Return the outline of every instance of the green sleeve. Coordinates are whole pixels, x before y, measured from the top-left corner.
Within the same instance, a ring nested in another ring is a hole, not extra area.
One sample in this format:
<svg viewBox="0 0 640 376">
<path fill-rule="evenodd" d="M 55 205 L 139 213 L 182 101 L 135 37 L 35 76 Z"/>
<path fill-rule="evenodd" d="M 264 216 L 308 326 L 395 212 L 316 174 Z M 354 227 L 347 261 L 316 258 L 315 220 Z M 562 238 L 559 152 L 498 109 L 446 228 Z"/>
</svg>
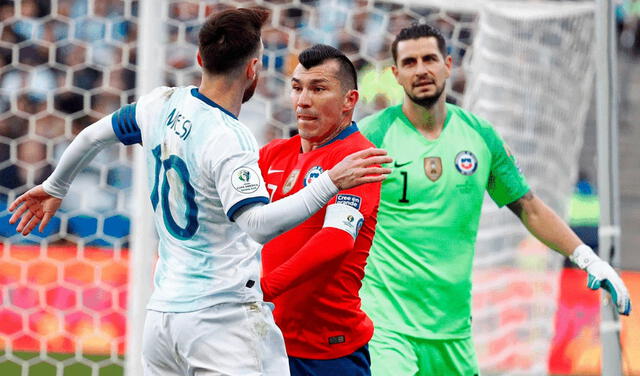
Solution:
<svg viewBox="0 0 640 376">
<path fill-rule="evenodd" d="M 499 207 L 509 204 L 519 199 L 527 193 L 530 189 L 523 174 L 518 165 L 515 157 L 501 137 L 490 124 L 483 121 L 480 131 L 491 152 L 492 158 L 491 169 L 487 189 L 490 196 Z"/>
</svg>

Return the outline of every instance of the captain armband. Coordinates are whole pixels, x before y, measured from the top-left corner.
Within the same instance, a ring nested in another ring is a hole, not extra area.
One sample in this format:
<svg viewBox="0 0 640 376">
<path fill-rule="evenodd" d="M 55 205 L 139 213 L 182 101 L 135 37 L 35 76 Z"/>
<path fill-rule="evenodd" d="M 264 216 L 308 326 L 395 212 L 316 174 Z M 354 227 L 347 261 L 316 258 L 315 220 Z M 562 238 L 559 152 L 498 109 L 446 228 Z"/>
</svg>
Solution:
<svg viewBox="0 0 640 376">
<path fill-rule="evenodd" d="M 350 234 L 355 239 L 364 222 L 364 218 L 360 211 L 352 206 L 342 203 L 335 203 L 327 207 L 323 227 L 330 227 L 342 230 Z"/>
</svg>

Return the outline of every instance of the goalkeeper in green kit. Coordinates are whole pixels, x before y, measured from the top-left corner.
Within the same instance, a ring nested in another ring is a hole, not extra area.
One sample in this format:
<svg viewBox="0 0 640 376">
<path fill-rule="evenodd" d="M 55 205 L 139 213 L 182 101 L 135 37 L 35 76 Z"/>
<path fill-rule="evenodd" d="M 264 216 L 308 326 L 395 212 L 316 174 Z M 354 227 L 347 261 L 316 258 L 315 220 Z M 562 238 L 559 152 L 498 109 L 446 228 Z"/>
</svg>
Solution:
<svg viewBox="0 0 640 376">
<path fill-rule="evenodd" d="M 475 242 L 484 194 L 486 190 L 499 207 L 508 206 L 530 232 L 546 245 L 566 256 L 588 273 L 588 287 L 592 289 L 604 288 L 611 294 L 620 314 L 628 315 L 632 307 L 626 287 L 614 269 L 585 245 L 551 209 L 532 193 L 505 143 L 488 122 L 454 105 L 445 103 L 445 83 L 450 74 L 453 59 L 446 54 L 445 40 L 438 30 L 427 25 L 414 25 L 400 31 L 392 45 L 394 64 L 392 71 L 405 92 L 403 104 L 388 108 L 359 122 L 362 133 L 378 147 L 386 149 L 394 160 L 393 171 L 383 183 L 375 238 L 369 257 L 361 294 L 364 309 L 374 321 L 375 331 L 370 344 L 373 376 L 438 375 L 478 375 L 477 360 L 471 336 L 471 272 Z"/>
</svg>

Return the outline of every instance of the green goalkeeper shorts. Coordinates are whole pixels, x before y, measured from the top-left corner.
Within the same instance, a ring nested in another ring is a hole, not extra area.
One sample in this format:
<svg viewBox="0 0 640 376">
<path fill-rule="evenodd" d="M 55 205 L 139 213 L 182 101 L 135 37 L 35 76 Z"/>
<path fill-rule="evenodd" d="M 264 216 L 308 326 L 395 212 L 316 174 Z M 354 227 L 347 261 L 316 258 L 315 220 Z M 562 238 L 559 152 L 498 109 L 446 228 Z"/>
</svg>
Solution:
<svg viewBox="0 0 640 376">
<path fill-rule="evenodd" d="M 473 376 L 479 374 L 475 349 L 471 338 L 448 340 L 433 340 L 416 338 L 376 327 L 373 338 L 370 342 L 371 363 L 372 376 L 458 376 Z"/>
</svg>

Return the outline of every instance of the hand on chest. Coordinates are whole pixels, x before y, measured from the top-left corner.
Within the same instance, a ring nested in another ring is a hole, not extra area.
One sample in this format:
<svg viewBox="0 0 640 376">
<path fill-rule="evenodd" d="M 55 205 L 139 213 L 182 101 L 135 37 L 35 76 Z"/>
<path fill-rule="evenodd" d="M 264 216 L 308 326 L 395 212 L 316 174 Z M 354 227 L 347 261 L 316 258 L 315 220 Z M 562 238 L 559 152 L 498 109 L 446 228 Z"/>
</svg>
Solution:
<svg viewBox="0 0 640 376">
<path fill-rule="evenodd" d="M 281 198 L 293 194 L 308 185 L 325 171 L 336 165 L 326 158 L 319 156 L 315 158 L 311 158 L 303 153 L 291 156 L 279 158 L 271 162 L 267 171 L 263 171 L 263 175 L 270 195 L 271 201 L 276 201 Z"/>
</svg>

